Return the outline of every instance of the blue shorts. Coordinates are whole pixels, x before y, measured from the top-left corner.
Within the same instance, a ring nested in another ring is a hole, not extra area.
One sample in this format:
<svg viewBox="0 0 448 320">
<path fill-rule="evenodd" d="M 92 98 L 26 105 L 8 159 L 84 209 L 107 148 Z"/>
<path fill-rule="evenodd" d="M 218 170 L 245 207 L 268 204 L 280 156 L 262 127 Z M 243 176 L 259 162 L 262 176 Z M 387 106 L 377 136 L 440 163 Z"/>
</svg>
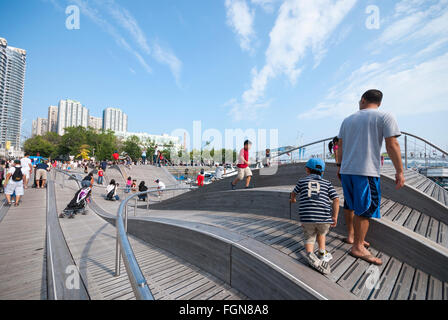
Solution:
<svg viewBox="0 0 448 320">
<path fill-rule="evenodd" d="M 381 198 L 380 181 L 380 177 L 372 177 L 353 175 L 347 175 L 341 174 L 341 179 L 345 201 L 344 199 L 344 209 L 353 210 L 356 215 L 367 218 L 380 218 L 380 208 Z"/>
</svg>

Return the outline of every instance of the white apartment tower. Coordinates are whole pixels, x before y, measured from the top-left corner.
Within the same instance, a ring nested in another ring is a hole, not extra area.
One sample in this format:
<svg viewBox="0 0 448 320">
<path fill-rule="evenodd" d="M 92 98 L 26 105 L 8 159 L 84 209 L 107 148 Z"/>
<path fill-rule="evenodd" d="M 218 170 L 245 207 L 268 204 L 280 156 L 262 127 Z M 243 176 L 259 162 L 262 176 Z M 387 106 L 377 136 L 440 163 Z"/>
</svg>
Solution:
<svg viewBox="0 0 448 320">
<path fill-rule="evenodd" d="M 49 106 L 48 111 L 48 132 L 55 132 L 55 134 L 58 130 L 58 106 Z"/>
<path fill-rule="evenodd" d="M 117 108 L 106 108 L 103 112 L 103 129 L 106 130 L 111 130 L 115 132 L 127 132 L 128 126 L 128 116 L 119 109 Z"/>
<path fill-rule="evenodd" d="M 20 149 L 21 126 L 24 88 L 26 65 L 26 52 L 25 50 L 8 46 L 6 39 L 0 37 L 0 149 L 6 149 L 12 146 L 16 151 Z"/>
<path fill-rule="evenodd" d="M 102 125 L 103 121 L 102 118 L 95 117 L 93 116 L 89 116 L 89 127 L 94 128 L 92 129 L 98 130 L 98 131 L 102 129 Z"/>
<path fill-rule="evenodd" d="M 33 120 L 32 125 L 32 136 L 41 136 L 47 133 L 48 131 L 48 120 L 44 118 L 37 118 L 37 120 Z"/>
<path fill-rule="evenodd" d="M 76 127 L 81 126 L 87 128 L 89 124 L 89 112 L 87 108 L 83 106 L 80 102 L 72 100 L 66 99 L 68 100 L 60 100 L 58 108 L 58 127 L 57 131 L 59 135 L 63 135 L 65 131 L 64 129 L 70 127 Z"/>
</svg>

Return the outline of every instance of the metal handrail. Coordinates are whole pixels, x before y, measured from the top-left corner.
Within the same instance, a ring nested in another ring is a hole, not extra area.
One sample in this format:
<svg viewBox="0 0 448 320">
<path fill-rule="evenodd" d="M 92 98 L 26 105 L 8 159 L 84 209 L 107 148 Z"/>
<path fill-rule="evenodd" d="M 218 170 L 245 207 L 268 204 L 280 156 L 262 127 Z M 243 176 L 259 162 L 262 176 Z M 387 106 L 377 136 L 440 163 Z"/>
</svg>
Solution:
<svg viewBox="0 0 448 320">
<path fill-rule="evenodd" d="M 401 131 L 401 134 L 405 136 L 405 148 L 404 153 L 405 155 L 404 160 L 406 169 L 407 167 L 408 160 L 407 153 L 407 136 L 409 136 L 419 140 L 432 147 L 437 150 L 443 154 L 448 156 L 448 152 L 435 145 L 428 141 L 416 135 L 408 133 L 408 132 Z M 297 147 L 295 147 L 277 154 L 274 156 L 270 157 L 270 159 L 274 159 L 297 150 L 321 143 L 324 143 L 324 150 L 323 154 L 325 159 L 325 142 L 330 141 L 334 138 L 326 138 L 328 139 L 324 139 L 313 142 Z M 267 158 L 265 157 L 261 160 L 257 160 L 256 164 L 261 163 Z"/>
<path fill-rule="evenodd" d="M 440 152 L 448 156 L 448 152 L 435 145 L 424 139 L 418 136 L 405 132 L 402 131 L 401 133 L 404 135 L 405 135 L 418 139 L 423 142 L 429 145 Z"/>
<path fill-rule="evenodd" d="M 150 190 L 138 193 L 134 193 L 121 202 L 117 213 L 116 224 L 117 233 L 116 240 L 116 265 L 115 276 L 120 276 L 121 255 L 123 259 L 127 273 L 134 293 L 137 300 L 155 300 L 151 292 L 144 276 L 136 259 L 127 235 L 127 223 L 128 219 L 127 204 L 131 199 L 140 195 L 158 192 L 160 190 Z M 57 172 L 61 173 L 74 179 L 79 182 L 82 180 L 74 175 L 59 169 L 53 169 Z M 162 191 L 181 190 L 191 188 L 174 188 L 172 189 L 165 189 Z M 123 210 L 125 215 L 123 220 Z"/>
<path fill-rule="evenodd" d="M 323 152 L 324 156 L 326 151 L 325 148 L 325 142 L 330 141 L 332 141 L 334 137 L 330 137 L 332 138 L 323 139 L 310 143 L 301 146 L 295 147 L 290 149 L 279 153 L 269 158 L 272 159 L 277 158 L 285 154 L 291 153 L 291 152 L 308 147 L 314 145 L 321 143 L 324 143 L 324 148 L 323 146 L 324 154 Z M 264 157 L 263 159 L 257 161 L 256 164 L 261 163 L 268 157 Z"/>
<path fill-rule="evenodd" d="M 121 202 L 117 214 L 116 222 L 117 233 L 115 271 L 115 276 L 120 276 L 121 260 L 121 256 L 123 256 L 125 267 L 135 294 L 137 299 L 146 300 L 152 300 L 154 299 L 143 274 L 135 257 L 127 236 L 128 216 L 128 202 L 135 197 L 161 191 L 182 190 L 190 190 L 190 188 L 171 188 L 173 189 L 154 190 L 150 190 L 143 192 L 135 193 L 129 196 Z M 122 216 L 124 211 L 124 217 Z"/>
</svg>

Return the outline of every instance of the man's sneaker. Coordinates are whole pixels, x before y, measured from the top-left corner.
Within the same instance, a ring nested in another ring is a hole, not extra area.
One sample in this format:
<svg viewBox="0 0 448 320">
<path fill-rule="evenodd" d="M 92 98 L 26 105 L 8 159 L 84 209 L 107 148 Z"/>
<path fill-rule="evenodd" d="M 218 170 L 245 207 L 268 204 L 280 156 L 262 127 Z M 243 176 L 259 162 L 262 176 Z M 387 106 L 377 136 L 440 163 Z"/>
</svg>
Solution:
<svg viewBox="0 0 448 320">
<path fill-rule="evenodd" d="M 232 181 L 231 184 L 231 190 L 235 190 L 236 188 L 236 187 L 233 183 Z"/>
<path fill-rule="evenodd" d="M 318 255 L 319 259 L 324 260 L 322 261 L 328 262 L 333 259 L 332 254 L 325 250 L 325 252 L 324 253 L 318 252 Z"/>
<path fill-rule="evenodd" d="M 331 271 L 329 263 L 320 259 L 312 252 L 308 254 L 308 262 L 310 265 L 312 267 L 321 273 L 325 275 L 327 275 L 331 273 Z"/>
</svg>

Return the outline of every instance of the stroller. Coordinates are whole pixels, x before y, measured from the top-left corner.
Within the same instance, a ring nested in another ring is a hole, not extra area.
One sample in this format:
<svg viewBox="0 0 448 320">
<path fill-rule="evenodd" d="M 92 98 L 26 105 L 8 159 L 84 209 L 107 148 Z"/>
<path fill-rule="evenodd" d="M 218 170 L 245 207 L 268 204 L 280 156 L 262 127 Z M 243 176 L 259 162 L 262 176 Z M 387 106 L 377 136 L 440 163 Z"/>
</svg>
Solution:
<svg viewBox="0 0 448 320">
<path fill-rule="evenodd" d="M 91 189 L 90 187 L 84 187 L 77 191 L 74 197 L 67 206 L 62 212 L 59 217 L 61 218 L 65 218 L 66 217 L 72 219 L 76 216 L 75 215 L 80 213 L 86 216 L 87 212 L 87 203 L 90 201 Z"/>
</svg>

